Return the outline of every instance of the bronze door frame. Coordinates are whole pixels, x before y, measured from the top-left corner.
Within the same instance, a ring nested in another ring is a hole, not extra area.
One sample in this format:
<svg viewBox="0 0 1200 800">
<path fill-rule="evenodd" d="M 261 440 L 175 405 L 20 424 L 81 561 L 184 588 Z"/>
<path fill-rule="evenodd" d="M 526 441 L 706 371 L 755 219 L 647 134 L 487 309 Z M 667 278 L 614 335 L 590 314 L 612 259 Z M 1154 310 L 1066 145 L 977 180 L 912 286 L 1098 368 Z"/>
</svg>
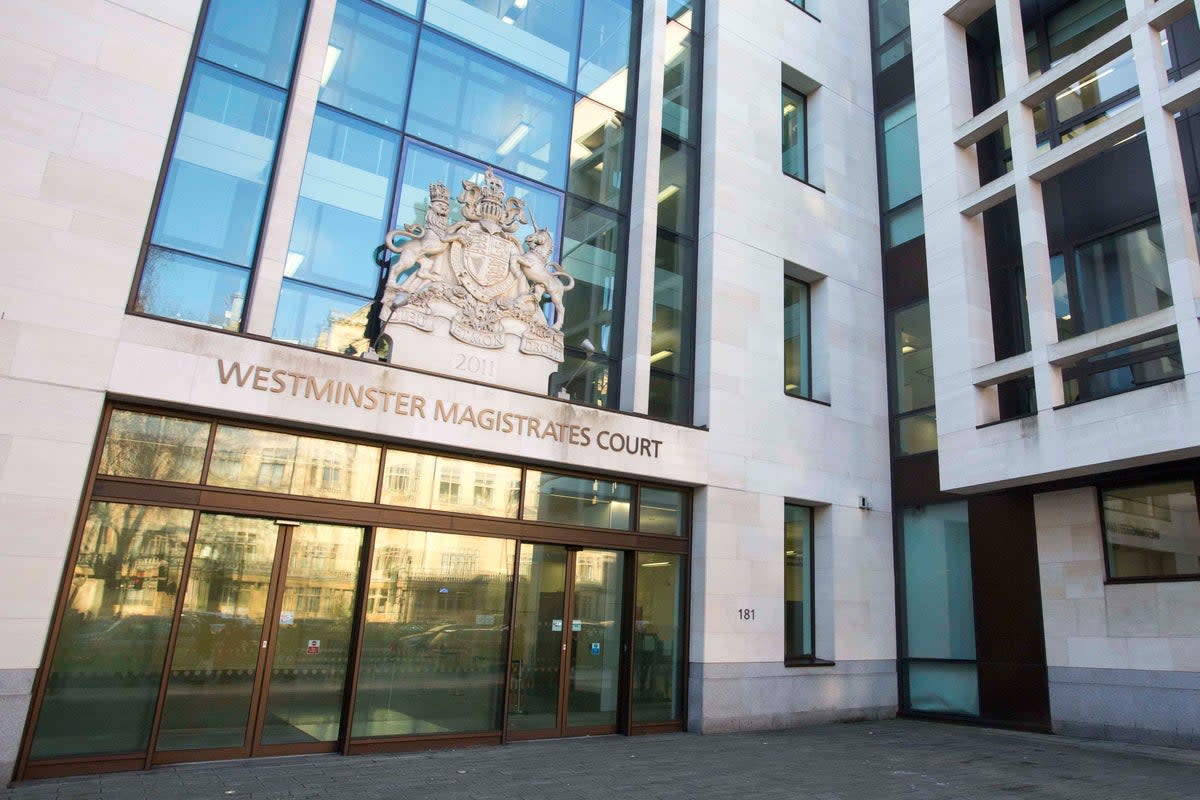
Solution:
<svg viewBox="0 0 1200 800">
<path fill-rule="evenodd" d="M 344 691 L 338 737 L 328 742 L 265 744 L 261 742 L 270 687 L 270 673 L 278 641 L 279 623 L 294 532 L 301 522 L 276 520 L 278 535 L 269 588 L 266 601 L 255 675 L 250 695 L 245 738 L 240 748 L 213 748 L 164 751 L 157 751 L 157 741 L 175 647 L 181 610 L 183 605 L 200 514 L 197 514 L 181 584 L 184 588 L 178 599 L 151 736 L 146 758 L 146 768 L 163 764 L 242 758 L 339 752 L 346 735 L 348 720 L 345 706 L 351 695 Z M 355 581 L 356 612 L 367 565 L 362 564 L 362 547 L 371 538 L 369 529 L 348 525 L 362 530 L 364 540 L 360 546 L 359 574 Z M 351 671 L 358 620 L 352 619 L 349 634 L 351 645 L 347 650 L 347 676 Z"/>
<path fill-rule="evenodd" d="M 629 654 L 627 622 L 632 597 L 627 577 L 631 551 L 611 548 L 587 547 L 568 545 L 546 545 L 541 542 L 520 541 L 517 548 L 518 556 L 522 545 L 560 546 L 566 550 L 567 560 L 564 581 L 563 622 L 559 645 L 559 669 L 555 727 L 536 730 L 514 731 L 509 727 L 508 716 L 513 688 L 511 677 L 506 682 L 504 725 L 504 741 L 515 741 L 613 734 L 627 731 L 626 701 L 631 673 L 627 663 Z M 620 627 L 620 650 L 616 663 L 618 687 L 617 718 L 612 725 L 572 726 L 568 724 L 568 704 L 572 677 L 570 664 L 574 649 L 576 632 L 573 625 L 576 600 L 576 580 L 577 554 L 584 549 L 614 552 L 622 554 L 622 568 L 616 573 L 621 589 L 621 603 L 616 622 Z M 520 588 L 519 573 L 514 572 L 513 610 L 510 639 L 516 641 L 516 593 Z M 509 662 L 511 670 L 511 649 Z"/>
</svg>

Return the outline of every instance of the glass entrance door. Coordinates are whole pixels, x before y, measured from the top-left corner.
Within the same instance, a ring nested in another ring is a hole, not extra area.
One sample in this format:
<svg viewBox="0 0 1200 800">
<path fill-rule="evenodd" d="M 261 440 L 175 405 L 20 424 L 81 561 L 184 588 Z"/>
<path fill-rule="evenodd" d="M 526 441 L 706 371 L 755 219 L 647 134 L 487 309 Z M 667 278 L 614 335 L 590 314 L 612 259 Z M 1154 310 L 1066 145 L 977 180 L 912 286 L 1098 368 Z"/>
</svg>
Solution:
<svg viewBox="0 0 1200 800">
<path fill-rule="evenodd" d="M 340 732 L 363 530 L 344 526 L 292 523 L 205 513 L 199 522 L 176 632 L 155 750 L 156 762 L 335 750 Z"/>
<path fill-rule="evenodd" d="M 622 652 L 621 617 L 624 588 L 624 554 L 617 551 L 570 548 L 564 546 L 523 543 L 520 552 L 508 708 L 508 736 L 517 739 L 608 733 L 617 732 L 620 701 Z"/>
</svg>

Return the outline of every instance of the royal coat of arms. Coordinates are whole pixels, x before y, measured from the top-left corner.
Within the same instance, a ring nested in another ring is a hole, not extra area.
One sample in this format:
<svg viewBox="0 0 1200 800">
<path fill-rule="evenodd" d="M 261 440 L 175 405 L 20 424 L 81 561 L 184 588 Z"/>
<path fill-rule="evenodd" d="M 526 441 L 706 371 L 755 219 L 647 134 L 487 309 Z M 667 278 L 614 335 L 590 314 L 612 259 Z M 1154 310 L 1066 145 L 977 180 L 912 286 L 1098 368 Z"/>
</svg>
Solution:
<svg viewBox="0 0 1200 800">
<path fill-rule="evenodd" d="M 450 223 L 450 192 L 441 181 L 430 185 L 424 224 L 407 224 L 389 232 L 383 246 L 393 254 L 380 311 L 382 327 L 394 341 L 402 325 L 432 334 L 444 327 L 454 339 L 477 347 L 539 357 L 550 362 L 537 372 L 547 374 L 563 361 L 563 294 L 573 288 L 575 280 L 552 261 L 553 239 L 549 229 L 538 227 L 521 199 L 506 196 L 503 181 L 488 167 L 481 184 L 465 180 L 458 198 L 463 221 Z M 522 242 L 514 233 L 527 222 L 535 228 Z"/>
</svg>

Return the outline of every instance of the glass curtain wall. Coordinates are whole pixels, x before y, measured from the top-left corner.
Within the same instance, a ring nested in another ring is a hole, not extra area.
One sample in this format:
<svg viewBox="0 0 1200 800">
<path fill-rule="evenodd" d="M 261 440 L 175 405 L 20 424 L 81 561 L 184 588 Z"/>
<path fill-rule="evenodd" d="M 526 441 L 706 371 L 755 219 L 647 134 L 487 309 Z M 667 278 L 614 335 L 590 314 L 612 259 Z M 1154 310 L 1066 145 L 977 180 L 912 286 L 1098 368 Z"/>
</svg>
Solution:
<svg viewBox="0 0 1200 800">
<path fill-rule="evenodd" d="M 690 424 L 692 420 L 694 355 L 700 103 L 703 35 L 702 1 L 668 3 L 661 148 L 653 309 L 650 354 L 649 414 L 653 417 Z"/>
<path fill-rule="evenodd" d="M 567 359 L 556 380 L 577 400 L 601 406 L 616 405 L 615 363 L 619 356 L 629 203 L 627 174 L 631 158 L 637 0 L 541 0 L 504 4 L 471 0 L 338 0 L 327 49 L 273 330 L 273 338 L 329 351 L 359 355 L 378 342 L 376 317 L 388 267 L 381 247 L 387 230 L 424 221 L 430 183 L 441 180 L 455 195 L 463 180 L 479 181 L 489 165 L 504 182 L 508 194 L 525 200 L 537 224 L 550 228 L 555 238 L 552 256 L 577 282 L 564 298 Z M 257 61 L 244 63 L 240 54 L 258 40 L 209 46 L 219 33 L 246 38 L 231 0 L 214 0 L 199 54 L 135 307 L 148 313 L 239 329 L 305 4 L 298 0 L 277 3 Z M 514 233 L 519 239 L 534 231 L 531 221 Z"/>
<path fill-rule="evenodd" d="M 211 0 L 199 28 L 199 45 L 188 78 L 158 206 L 150 226 L 149 245 L 129 310 L 236 331 L 240 330 L 269 193 L 307 4 L 304 0 L 247 4 L 232 0 Z"/>
<path fill-rule="evenodd" d="M 89 499 L 41 688 L 28 758 L 37 770 L 53 769 L 55 759 L 118 759 L 130 769 L 154 762 L 268 754 L 289 747 L 333 749 L 342 739 L 343 708 L 352 705 L 351 738 L 378 743 L 413 736 L 499 734 L 507 702 L 513 592 L 519 543 L 497 516 L 576 540 L 582 533 L 609 549 L 575 551 L 573 645 L 566 725 L 676 725 L 683 716 L 686 559 L 689 493 L 680 489 L 579 476 L 228 424 L 218 420 L 123 408 L 110 411 Z M 338 501 L 342 524 L 296 522 L 314 497 Z M 207 486 L 206 510 L 169 508 L 181 488 Z M 248 493 L 276 515 L 256 519 L 242 515 Z M 460 532 L 425 529 L 440 513 Z M 148 498 L 144 503 L 113 500 L 109 490 L 119 484 L 119 494 Z M 536 545 L 567 553 L 567 544 Z"/>
</svg>

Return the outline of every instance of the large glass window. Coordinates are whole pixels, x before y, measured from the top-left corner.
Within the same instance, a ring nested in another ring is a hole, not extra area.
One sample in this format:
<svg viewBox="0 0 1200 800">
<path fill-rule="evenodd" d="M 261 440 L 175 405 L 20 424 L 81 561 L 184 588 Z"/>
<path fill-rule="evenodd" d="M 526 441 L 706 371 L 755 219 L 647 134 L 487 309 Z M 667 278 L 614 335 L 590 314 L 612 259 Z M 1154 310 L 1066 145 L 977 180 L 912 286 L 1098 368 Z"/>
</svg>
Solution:
<svg viewBox="0 0 1200 800">
<path fill-rule="evenodd" d="M 1170 307 L 1172 298 L 1161 228 L 1156 220 L 1140 227 L 1078 247 L 1074 253 L 1074 285 L 1073 289 L 1075 330 L 1080 333 L 1094 330 Z"/>
<path fill-rule="evenodd" d="M 686 523 L 686 508 L 687 494 L 679 490 L 644 487 L 639 490 L 638 530 L 645 533 L 653 533 L 680 536 L 684 534 Z"/>
<path fill-rule="evenodd" d="M 630 529 L 630 507 L 632 496 L 632 486 L 624 483 L 529 470 L 526 475 L 524 506 L 524 519 L 621 530 Z"/>
<path fill-rule="evenodd" d="M 520 499 L 521 473 L 520 468 L 407 451 L 389 450 L 386 455 L 380 501 L 386 504 L 491 516 L 516 518 Z"/>
<path fill-rule="evenodd" d="M 327 49 L 318 101 L 394 129 L 401 129 L 408 95 L 412 52 L 415 46 L 415 25 L 364 0 L 339 0 Z"/>
<path fill-rule="evenodd" d="M 625 165 L 625 133 L 623 116 L 611 109 L 585 97 L 576 102 L 572 137 L 570 170 L 567 187 L 570 192 L 615 208 L 620 206 L 622 198 L 623 176 Z"/>
<path fill-rule="evenodd" d="M 653 553 L 637 553 L 637 562 L 634 633 L 633 718 L 634 724 L 670 721 L 682 718 L 682 676 L 685 654 L 683 644 L 683 595 L 685 559 L 678 555 Z"/>
<path fill-rule="evenodd" d="M 286 433 L 218 425 L 207 481 L 209 485 L 269 492 L 374 502 L 380 454 L 380 448 Z M 334 392 L 334 384 L 330 380 L 324 390 Z"/>
<path fill-rule="evenodd" d="M 627 237 L 625 218 L 601 207 L 570 199 L 564 222 L 562 268 L 575 279 L 575 288 L 564 296 L 565 322 L 563 329 L 567 358 L 550 382 L 555 389 L 562 387 L 576 401 L 597 405 L 611 405 L 617 397 L 610 384 L 610 376 L 620 348 L 619 331 L 616 326 L 622 297 L 623 266 Z M 585 340 L 591 343 L 595 355 L 588 354 L 581 346 Z M 571 383 L 562 382 L 571 377 Z"/>
<path fill-rule="evenodd" d="M 784 85 L 781 91 L 782 145 L 782 164 L 784 173 L 804 181 L 808 180 L 807 155 L 807 99 L 805 95 Z"/>
<path fill-rule="evenodd" d="M 784 281 L 784 384 L 785 392 L 795 396 L 808 398 L 812 396 L 811 379 L 811 313 L 809 284 L 785 276 Z"/>
<path fill-rule="evenodd" d="M 585 0 L 580 40 L 579 63 L 576 87 L 577 92 L 619 111 L 630 110 L 632 100 L 629 77 L 632 60 L 631 47 L 633 12 L 631 0 Z"/>
<path fill-rule="evenodd" d="M 380 270 L 373 252 L 383 240 L 399 153 L 397 135 L 326 109 L 319 109 L 314 121 L 295 220 L 284 273 L 285 278 L 357 295 L 370 300 L 378 288 Z M 295 331 L 276 331 L 276 338 L 294 338 L 284 335 Z"/>
<path fill-rule="evenodd" d="M 660 234 L 656 245 L 654 293 L 650 363 L 654 369 L 675 374 L 688 374 L 692 363 L 691 330 L 687 322 L 692 318 L 691 306 L 694 289 L 690 272 L 694 257 L 690 242 Z"/>
<path fill-rule="evenodd" d="M 813 509 L 788 503 L 785 507 L 784 549 L 785 616 L 785 660 L 790 661 L 812 660 L 814 656 L 814 623 L 813 588 L 815 572 L 813 558 Z"/>
<path fill-rule="evenodd" d="M 200 482 L 211 423 L 117 409 L 112 412 L 98 470 L 100 474 L 190 483 Z"/>
<path fill-rule="evenodd" d="M 499 56 L 566 86 L 573 85 L 577 51 L 581 0 L 516 0 L 512 2 L 498 2 L 494 0 L 426 0 L 425 21 Z"/>
<path fill-rule="evenodd" d="M 1048 42 L 1049 62 L 1050 67 L 1067 56 L 1078 51 L 1121 23 L 1126 19 L 1126 7 L 1123 0 L 1077 0 L 1051 15 L 1046 19 L 1046 33 Z"/>
<path fill-rule="evenodd" d="M 906 659 L 908 704 L 911 709 L 977 715 L 979 711 L 973 606 L 972 576 L 967 505 L 966 501 L 905 510 L 902 515 L 904 616 L 904 655 Z"/>
<path fill-rule="evenodd" d="M 209 7 L 165 178 L 134 307 L 140 312 L 235 330 L 240 329 L 250 273 L 255 257 L 287 98 L 305 3 L 297 0 L 247 7 L 232 0 L 214 0 Z"/>
<path fill-rule="evenodd" d="M 1200 578 L 1200 516 L 1198 512 L 1195 480 L 1187 479 L 1172 482 L 1112 488 L 1101 491 L 1108 575 L 1110 579 L 1142 579 L 1188 577 Z"/>
<path fill-rule="evenodd" d="M 93 501 L 90 505 L 70 584 L 71 590 L 57 639 L 30 753 L 32 759 L 144 751 L 148 744 L 193 512 L 189 510 Z"/>
<path fill-rule="evenodd" d="M 407 128 L 408 133 L 527 177 L 564 189 L 566 183 L 573 100 L 570 93 L 446 38 L 426 32 L 422 37 L 413 82 Z"/>
<path fill-rule="evenodd" d="M 376 530 L 371 566 L 352 733 L 356 738 L 496 730 L 500 727 L 515 546 L 513 540 L 385 528 Z"/>
</svg>

